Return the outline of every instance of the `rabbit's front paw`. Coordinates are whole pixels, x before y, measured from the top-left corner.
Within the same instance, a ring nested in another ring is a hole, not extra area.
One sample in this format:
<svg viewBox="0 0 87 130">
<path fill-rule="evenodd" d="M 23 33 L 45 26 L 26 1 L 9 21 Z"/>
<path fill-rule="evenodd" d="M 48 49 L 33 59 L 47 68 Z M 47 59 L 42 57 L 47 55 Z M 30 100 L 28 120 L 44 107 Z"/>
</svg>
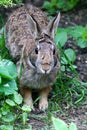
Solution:
<svg viewBox="0 0 87 130">
<path fill-rule="evenodd" d="M 46 110 L 48 107 L 48 103 L 47 98 L 41 98 L 39 102 L 39 110 L 42 111 Z"/>
<path fill-rule="evenodd" d="M 35 109 L 34 108 L 32 99 L 30 99 L 26 100 L 28 99 L 24 100 L 24 105 L 29 106 L 31 109 L 32 110 L 34 111 Z"/>
</svg>

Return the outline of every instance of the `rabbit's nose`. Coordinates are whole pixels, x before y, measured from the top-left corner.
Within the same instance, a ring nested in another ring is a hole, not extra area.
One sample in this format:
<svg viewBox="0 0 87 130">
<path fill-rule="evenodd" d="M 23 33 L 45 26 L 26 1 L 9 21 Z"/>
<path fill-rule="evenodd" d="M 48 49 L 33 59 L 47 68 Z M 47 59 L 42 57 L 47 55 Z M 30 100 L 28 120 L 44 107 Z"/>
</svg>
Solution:
<svg viewBox="0 0 87 130">
<path fill-rule="evenodd" d="M 48 55 L 44 56 L 43 54 L 42 59 L 42 64 L 49 64 L 50 66 L 50 61 L 51 63 L 50 58 Z"/>
<path fill-rule="evenodd" d="M 40 58 L 42 58 L 42 60 L 46 57 L 44 55 Z"/>
</svg>

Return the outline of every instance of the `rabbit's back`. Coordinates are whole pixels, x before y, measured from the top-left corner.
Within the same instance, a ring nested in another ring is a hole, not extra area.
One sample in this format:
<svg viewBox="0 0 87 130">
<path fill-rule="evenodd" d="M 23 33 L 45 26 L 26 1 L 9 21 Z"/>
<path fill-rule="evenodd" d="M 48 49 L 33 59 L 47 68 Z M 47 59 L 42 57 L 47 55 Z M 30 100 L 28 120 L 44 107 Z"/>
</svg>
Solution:
<svg viewBox="0 0 87 130">
<path fill-rule="evenodd" d="M 28 23 L 27 14 L 33 16 L 33 17 L 39 25 L 41 28 L 45 28 L 48 22 L 47 18 L 41 10 L 31 5 L 28 5 L 27 8 L 27 10 L 25 6 L 24 6 L 18 9 L 12 13 L 8 20 L 6 24 L 5 30 L 6 42 L 5 40 L 6 46 L 9 50 L 13 58 L 17 59 L 20 58 L 21 53 L 23 46 L 27 46 L 27 52 L 29 52 L 30 53 L 35 45 L 34 42 L 34 37 L 32 35 L 31 30 Z"/>
</svg>

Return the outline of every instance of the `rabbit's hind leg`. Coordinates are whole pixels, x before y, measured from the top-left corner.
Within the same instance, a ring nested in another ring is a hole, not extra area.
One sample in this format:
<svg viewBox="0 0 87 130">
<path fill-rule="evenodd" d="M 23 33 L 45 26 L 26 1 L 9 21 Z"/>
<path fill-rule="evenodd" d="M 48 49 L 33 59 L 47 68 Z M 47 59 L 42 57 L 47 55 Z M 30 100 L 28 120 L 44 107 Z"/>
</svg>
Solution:
<svg viewBox="0 0 87 130">
<path fill-rule="evenodd" d="M 39 92 L 40 95 L 39 108 L 42 112 L 43 111 L 47 109 L 48 107 L 48 95 L 51 89 L 51 87 L 47 87 L 45 88 L 40 90 L 40 94 Z"/>
<path fill-rule="evenodd" d="M 24 105 L 28 105 L 32 110 L 34 110 L 33 103 L 32 94 L 32 90 L 28 88 L 24 87 L 21 87 L 20 90 L 20 92 L 23 97 L 24 101 Z"/>
</svg>

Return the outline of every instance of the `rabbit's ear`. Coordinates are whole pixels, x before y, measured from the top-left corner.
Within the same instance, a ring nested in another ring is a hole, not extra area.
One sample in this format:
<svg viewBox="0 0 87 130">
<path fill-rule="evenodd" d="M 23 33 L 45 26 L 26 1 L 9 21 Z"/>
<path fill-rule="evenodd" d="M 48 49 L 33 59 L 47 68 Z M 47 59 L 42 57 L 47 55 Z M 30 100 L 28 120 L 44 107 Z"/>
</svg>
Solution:
<svg viewBox="0 0 87 130">
<path fill-rule="evenodd" d="M 60 18 L 60 13 L 58 13 L 58 15 L 51 21 L 49 23 L 47 27 L 47 31 L 48 35 L 54 39 L 55 33 L 56 33 L 59 22 Z"/>
<path fill-rule="evenodd" d="M 27 15 L 27 16 L 29 27 L 33 35 L 33 36 L 35 39 L 40 35 L 41 31 L 39 26 L 35 19 L 31 16 L 29 15 Z"/>
</svg>

